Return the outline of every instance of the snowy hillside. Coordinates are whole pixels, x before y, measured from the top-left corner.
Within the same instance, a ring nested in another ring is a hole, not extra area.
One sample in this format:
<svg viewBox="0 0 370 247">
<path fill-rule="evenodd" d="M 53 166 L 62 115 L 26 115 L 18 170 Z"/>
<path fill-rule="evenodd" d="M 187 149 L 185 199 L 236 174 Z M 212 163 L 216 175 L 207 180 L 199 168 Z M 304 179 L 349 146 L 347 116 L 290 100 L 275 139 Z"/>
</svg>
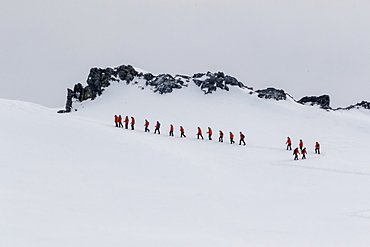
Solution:
<svg viewBox="0 0 370 247">
<path fill-rule="evenodd" d="M 0 246 L 133 246 L 138 247 L 189 246 L 193 247 L 246 246 L 368 246 L 370 239 L 370 198 L 367 191 L 370 186 L 370 163 L 366 153 L 370 143 L 370 112 L 366 110 L 328 112 L 317 107 L 309 107 L 292 102 L 261 99 L 244 89 L 231 87 L 229 91 L 218 91 L 206 95 L 193 84 L 169 94 L 155 94 L 148 88 L 142 89 L 137 85 L 115 83 L 105 90 L 104 95 L 93 100 L 73 104 L 76 110 L 69 114 L 55 114 L 56 110 L 24 102 L 0 100 L 1 135 L 0 210 Z M 287 136 L 292 138 L 294 148 L 302 138 L 308 150 L 307 160 L 293 161 L 292 152 L 284 150 Z M 115 114 L 134 116 L 137 122 L 135 131 L 114 128 L 113 118 Z M 237 136 L 240 130 L 246 135 L 247 147 L 228 143 L 229 130 Z M 161 122 L 161 135 L 153 135 L 153 126 L 157 120 Z M 212 141 L 207 140 L 205 131 L 209 125 L 215 133 Z M 221 129 L 225 134 L 225 143 L 218 143 L 217 131 Z M 205 140 L 196 140 L 196 129 L 201 126 Z M 314 143 L 320 141 L 322 154 L 314 155 Z M 151 132 L 144 133 L 144 119 L 149 119 Z M 169 124 L 175 125 L 175 137 L 168 137 Z M 187 138 L 179 138 L 179 125 L 184 126 Z"/>
</svg>

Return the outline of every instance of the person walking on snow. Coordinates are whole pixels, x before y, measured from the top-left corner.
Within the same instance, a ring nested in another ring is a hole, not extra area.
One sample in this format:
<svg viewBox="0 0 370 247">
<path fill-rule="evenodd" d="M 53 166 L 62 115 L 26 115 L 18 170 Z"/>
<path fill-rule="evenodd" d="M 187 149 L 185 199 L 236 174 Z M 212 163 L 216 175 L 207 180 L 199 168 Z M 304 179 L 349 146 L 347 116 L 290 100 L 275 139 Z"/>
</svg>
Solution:
<svg viewBox="0 0 370 247">
<path fill-rule="evenodd" d="M 241 132 L 240 133 L 240 139 L 239 144 L 240 146 L 242 142 L 244 145 L 246 145 L 246 144 L 244 140 L 245 139 L 245 135 Z"/>
<path fill-rule="evenodd" d="M 122 120 L 122 116 L 120 115 L 119 114 L 118 119 L 119 128 L 123 128 Z"/>
<path fill-rule="evenodd" d="M 287 137 L 287 141 L 286 142 L 287 146 L 286 150 L 292 150 L 291 144 L 292 146 L 292 142 L 290 138 L 291 137 Z"/>
<path fill-rule="evenodd" d="M 169 136 L 174 136 L 173 131 L 174 131 L 174 127 L 171 123 L 170 126 Z"/>
<path fill-rule="evenodd" d="M 294 160 L 298 160 L 299 159 L 298 156 L 300 153 L 298 147 L 296 147 L 293 152 L 294 158 Z"/>
<path fill-rule="evenodd" d="M 230 140 L 230 144 L 236 143 L 234 141 L 234 134 L 231 132 L 229 132 Z"/>
<path fill-rule="evenodd" d="M 114 116 L 115 127 L 119 127 L 118 122 L 118 117 L 119 116 L 115 115 Z"/>
<path fill-rule="evenodd" d="M 201 137 L 203 141 L 203 139 L 204 139 L 202 135 L 202 131 L 200 127 L 197 127 L 198 131 L 197 129 L 197 138 L 198 140 L 200 136 Z"/>
<path fill-rule="evenodd" d="M 133 117 L 131 117 L 131 130 L 134 130 L 135 120 L 135 118 Z"/>
<path fill-rule="evenodd" d="M 212 136 L 213 132 L 211 128 L 209 126 L 208 128 L 208 132 L 207 130 L 209 140 L 212 140 Z"/>
<path fill-rule="evenodd" d="M 302 159 L 306 159 L 306 156 L 307 152 L 306 148 L 303 148 L 302 153 Z"/>
<path fill-rule="evenodd" d="M 155 127 L 154 135 L 155 134 L 158 132 L 159 135 L 160 133 L 160 125 L 161 125 L 159 121 L 157 121 Z"/>
<path fill-rule="evenodd" d="M 150 132 L 149 127 L 148 129 L 149 123 L 149 122 L 146 118 L 145 121 L 145 125 L 144 123 L 145 128 L 145 132 Z"/>
<path fill-rule="evenodd" d="M 128 116 L 126 116 L 124 121 L 125 125 L 125 129 L 128 129 L 129 120 Z"/>
<path fill-rule="evenodd" d="M 319 142 L 316 142 L 315 147 L 315 153 L 320 154 L 320 146 Z"/>
<path fill-rule="evenodd" d="M 222 131 L 220 129 L 219 132 L 219 142 L 223 142 L 223 137 L 224 135 Z"/>
<path fill-rule="evenodd" d="M 181 133 L 180 137 L 182 138 L 182 137 L 186 138 L 185 131 L 183 127 L 181 125 L 180 127 L 180 133 Z"/>
<path fill-rule="evenodd" d="M 304 146 L 302 139 L 300 139 L 299 143 L 299 147 L 302 153 L 303 150 L 303 146 Z"/>
</svg>

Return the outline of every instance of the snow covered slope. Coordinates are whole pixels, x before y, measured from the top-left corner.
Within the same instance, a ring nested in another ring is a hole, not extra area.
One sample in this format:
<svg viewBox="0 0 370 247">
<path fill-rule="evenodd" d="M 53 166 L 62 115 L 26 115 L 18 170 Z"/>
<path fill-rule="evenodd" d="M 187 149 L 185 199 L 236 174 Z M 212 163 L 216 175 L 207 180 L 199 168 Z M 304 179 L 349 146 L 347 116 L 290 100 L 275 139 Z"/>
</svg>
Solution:
<svg viewBox="0 0 370 247">
<path fill-rule="evenodd" d="M 229 92 L 221 91 L 206 95 L 194 85 L 165 95 L 154 94 L 149 88 L 139 89 L 137 85 L 118 83 L 106 89 L 102 97 L 73 106 L 78 110 L 70 114 L 55 114 L 56 110 L 24 102 L 0 100 L 1 153 L 0 178 L 0 246 L 161 246 L 190 246 L 194 247 L 241 246 L 366 246 L 370 241 L 370 198 L 367 193 L 370 186 L 370 162 L 367 156 L 370 134 L 370 112 L 363 110 L 328 112 L 315 107 L 308 107 L 291 102 L 260 99 L 239 88 L 231 88 Z M 309 152 L 307 160 L 294 161 L 291 151 L 285 151 L 286 136 L 292 137 L 294 148 L 302 138 Z M 114 128 L 112 119 L 115 114 L 134 116 L 137 122 L 136 131 Z M 247 146 L 232 145 L 228 143 L 228 131 L 237 135 L 240 130 L 246 135 Z M 161 136 L 143 132 L 144 119 L 149 119 L 151 131 L 157 119 L 162 123 Z M 212 141 L 206 140 L 206 129 L 209 125 L 216 133 Z M 197 140 L 195 135 L 197 126 L 202 127 L 205 140 Z M 322 155 L 315 155 L 313 151 L 316 140 L 322 145 Z M 217 142 L 217 133 L 220 128 L 226 136 L 224 144 Z M 188 138 L 179 138 L 179 125 L 184 126 Z M 175 127 L 175 137 L 168 137 L 168 126 L 172 123 Z"/>
</svg>

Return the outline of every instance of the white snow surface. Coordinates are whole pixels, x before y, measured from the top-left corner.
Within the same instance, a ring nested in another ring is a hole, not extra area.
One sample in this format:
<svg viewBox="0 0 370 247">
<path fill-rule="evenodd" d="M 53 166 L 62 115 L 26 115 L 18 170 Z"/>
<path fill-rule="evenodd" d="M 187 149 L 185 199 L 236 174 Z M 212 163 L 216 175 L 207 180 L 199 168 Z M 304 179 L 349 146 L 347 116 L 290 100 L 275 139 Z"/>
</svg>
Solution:
<svg viewBox="0 0 370 247">
<path fill-rule="evenodd" d="M 229 92 L 219 90 L 207 96 L 191 82 L 188 87 L 163 95 L 153 93 L 149 88 L 139 89 L 138 85 L 115 83 L 94 100 L 74 105 L 74 113 L 57 115 L 56 110 L 25 102 L 0 100 L 1 149 L 0 180 L 0 246 L 57 246 L 111 246 L 151 247 L 292 246 L 368 246 L 370 242 L 370 164 L 368 154 L 370 131 L 370 111 L 362 110 L 329 112 L 316 107 L 304 106 L 291 101 L 280 101 L 261 99 L 233 86 Z M 292 138 L 294 148 L 302 138 L 308 150 L 307 160 L 293 161 L 292 152 L 284 150 L 287 136 Z M 135 131 L 114 128 L 113 119 L 114 114 L 134 116 L 137 122 Z M 246 135 L 247 147 L 228 143 L 228 131 L 233 131 L 237 143 L 239 130 Z M 160 135 L 153 134 L 153 126 L 158 119 L 162 125 Z M 202 127 L 205 140 L 196 140 L 196 126 Z M 213 127 L 213 141 L 206 140 L 207 126 Z M 219 144 L 217 135 L 220 128 L 225 134 L 225 142 Z M 184 126 L 188 138 L 179 138 L 179 125 Z M 321 145 L 321 155 L 314 154 L 314 145 L 317 140 Z M 175 125 L 175 137 L 167 136 L 170 123 Z M 151 132 L 144 133 L 144 119 L 149 119 Z"/>
</svg>

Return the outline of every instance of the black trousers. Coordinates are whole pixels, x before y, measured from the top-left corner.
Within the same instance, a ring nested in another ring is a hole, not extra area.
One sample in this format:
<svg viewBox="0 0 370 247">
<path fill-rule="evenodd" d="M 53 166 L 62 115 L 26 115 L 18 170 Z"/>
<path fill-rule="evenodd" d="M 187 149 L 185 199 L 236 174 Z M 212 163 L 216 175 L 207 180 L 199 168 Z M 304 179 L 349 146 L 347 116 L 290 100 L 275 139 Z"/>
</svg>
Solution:
<svg viewBox="0 0 370 247">
<path fill-rule="evenodd" d="M 320 149 L 319 148 L 315 148 L 315 153 L 320 154 Z"/>
<path fill-rule="evenodd" d="M 235 143 L 233 139 L 234 138 L 230 138 L 230 144 L 231 144 Z"/>
<path fill-rule="evenodd" d="M 212 140 L 212 134 L 209 134 L 208 136 L 209 140 Z"/>
<path fill-rule="evenodd" d="M 298 160 L 298 154 L 295 154 L 294 160 Z"/>
<path fill-rule="evenodd" d="M 197 138 L 198 140 L 200 136 L 203 140 L 204 139 L 202 135 L 203 134 L 197 134 Z"/>
<path fill-rule="evenodd" d="M 131 124 L 131 130 L 134 130 L 134 124 Z"/>
<path fill-rule="evenodd" d="M 170 131 L 169 134 L 169 136 L 174 136 L 173 131 Z"/>
<path fill-rule="evenodd" d="M 145 126 L 145 132 L 150 132 L 149 128 L 147 127 L 149 126 Z"/>
<path fill-rule="evenodd" d="M 220 136 L 219 138 L 219 142 L 223 142 L 223 136 Z"/>
<path fill-rule="evenodd" d="M 187 136 L 183 133 L 185 132 L 181 132 L 180 138 L 181 137 L 185 137 Z"/>
<path fill-rule="evenodd" d="M 287 144 L 287 149 L 285 150 L 292 150 L 291 144 Z"/>
<path fill-rule="evenodd" d="M 125 123 L 125 129 L 128 129 L 128 123 Z"/>
<path fill-rule="evenodd" d="M 154 132 L 154 134 L 158 132 L 159 135 L 160 133 L 160 132 L 159 128 L 156 128 Z"/>
<path fill-rule="evenodd" d="M 244 140 L 244 139 L 245 138 L 241 139 L 240 139 L 239 144 L 240 146 L 242 142 L 245 146 L 246 144 Z"/>
<path fill-rule="evenodd" d="M 118 122 L 119 126 L 119 128 L 123 128 L 123 126 L 122 122 Z"/>
</svg>

